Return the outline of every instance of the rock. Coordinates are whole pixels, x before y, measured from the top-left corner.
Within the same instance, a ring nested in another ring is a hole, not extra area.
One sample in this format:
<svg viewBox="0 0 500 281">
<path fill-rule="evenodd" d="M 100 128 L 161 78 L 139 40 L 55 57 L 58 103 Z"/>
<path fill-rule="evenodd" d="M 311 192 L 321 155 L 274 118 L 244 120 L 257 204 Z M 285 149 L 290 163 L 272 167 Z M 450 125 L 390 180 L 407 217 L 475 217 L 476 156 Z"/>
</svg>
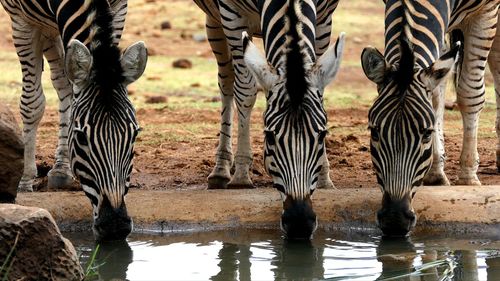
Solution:
<svg viewBox="0 0 500 281">
<path fill-rule="evenodd" d="M 197 42 L 205 42 L 207 39 L 207 37 L 205 33 L 197 33 L 192 35 L 193 40 Z"/>
<path fill-rule="evenodd" d="M 166 103 L 167 101 L 167 97 L 163 96 L 150 96 L 146 97 L 145 103 L 149 104 Z"/>
<path fill-rule="evenodd" d="M 175 61 L 174 61 L 172 65 L 174 68 L 178 68 L 187 69 L 192 68 L 192 64 L 190 60 L 186 59 L 179 59 Z"/>
<path fill-rule="evenodd" d="M 363 39 L 362 39 L 359 37 L 354 37 L 353 40 L 353 42 L 358 44 L 363 43 Z"/>
<path fill-rule="evenodd" d="M 168 21 L 163 21 L 160 26 L 161 30 L 171 29 L 172 27 L 171 23 Z"/>
<path fill-rule="evenodd" d="M 15 119 L 13 114 L 6 105 L 0 104 L 0 203 L 14 203 L 17 193 L 17 188 L 23 172 L 24 154 L 24 146 L 21 131 Z"/>
<path fill-rule="evenodd" d="M 8 280 L 82 280 L 84 276 L 83 270 L 80 265 L 76 251 L 70 241 L 62 236 L 54 220 L 48 211 L 35 207 L 28 207 L 11 204 L 2 204 L 0 207 L 0 264 L 3 264 L 9 252 L 14 248 L 13 254 L 9 260 L 10 268 L 8 276 Z"/>
</svg>

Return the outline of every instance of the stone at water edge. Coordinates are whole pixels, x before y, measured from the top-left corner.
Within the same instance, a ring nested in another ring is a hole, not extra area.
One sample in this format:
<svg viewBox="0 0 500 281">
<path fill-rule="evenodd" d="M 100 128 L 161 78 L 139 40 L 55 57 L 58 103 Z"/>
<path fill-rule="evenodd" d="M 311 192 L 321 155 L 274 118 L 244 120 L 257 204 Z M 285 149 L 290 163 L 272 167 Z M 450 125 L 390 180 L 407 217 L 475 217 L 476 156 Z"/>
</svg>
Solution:
<svg viewBox="0 0 500 281">
<path fill-rule="evenodd" d="M 0 264 L 3 264 L 8 254 L 15 245 L 12 263 L 9 273 L 8 280 L 82 280 L 84 276 L 83 270 L 79 263 L 79 260 L 75 249 L 69 240 L 62 236 L 54 220 L 48 211 L 35 207 L 28 207 L 12 204 L 0 204 Z M 17 245 L 14 243 L 18 235 Z"/>
<path fill-rule="evenodd" d="M 6 105 L 0 103 L 0 203 L 14 203 L 17 193 L 17 188 L 23 172 L 24 158 L 24 145 L 21 131 L 15 119 L 13 114 Z"/>
</svg>

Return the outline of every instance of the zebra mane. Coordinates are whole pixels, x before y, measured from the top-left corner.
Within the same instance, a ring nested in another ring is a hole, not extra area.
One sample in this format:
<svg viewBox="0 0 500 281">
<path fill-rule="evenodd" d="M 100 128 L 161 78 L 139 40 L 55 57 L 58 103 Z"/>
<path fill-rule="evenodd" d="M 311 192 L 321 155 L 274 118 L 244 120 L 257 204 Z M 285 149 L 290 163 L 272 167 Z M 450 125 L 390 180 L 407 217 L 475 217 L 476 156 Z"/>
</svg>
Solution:
<svg viewBox="0 0 500 281">
<path fill-rule="evenodd" d="M 412 35 L 411 32 L 411 27 L 409 24 L 407 17 L 410 17 L 411 15 L 406 5 L 406 1 L 404 0 L 402 2 L 403 13 L 402 17 L 400 38 L 398 39 L 400 54 L 398 70 L 393 73 L 396 82 L 397 81 L 400 93 L 405 93 L 408 88 L 413 80 L 414 71 L 415 63 L 415 57 L 412 43 L 411 42 Z"/>
<path fill-rule="evenodd" d="M 286 22 L 285 27 L 288 26 L 286 37 L 287 39 L 287 49 L 285 66 L 286 72 L 286 80 L 285 85 L 291 102 L 291 106 L 293 109 L 297 109 L 303 104 L 304 96 L 308 88 L 308 82 L 306 79 L 306 75 L 307 71 L 305 65 L 307 56 L 303 51 L 301 44 L 301 36 L 303 25 L 300 19 L 300 4 L 299 0 L 289 0 L 286 16 Z"/>
<path fill-rule="evenodd" d="M 95 82 L 105 94 L 101 97 L 106 104 L 113 105 L 113 100 L 112 89 L 125 80 L 124 73 L 120 60 L 121 56 L 121 51 L 113 41 L 114 34 L 113 19 L 111 8 L 107 0 L 92 0 L 89 9 L 91 12 L 89 18 L 93 18 L 89 39 L 90 39 L 89 48 L 93 58 L 93 67 L 94 73 L 93 78 Z"/>
</svg>

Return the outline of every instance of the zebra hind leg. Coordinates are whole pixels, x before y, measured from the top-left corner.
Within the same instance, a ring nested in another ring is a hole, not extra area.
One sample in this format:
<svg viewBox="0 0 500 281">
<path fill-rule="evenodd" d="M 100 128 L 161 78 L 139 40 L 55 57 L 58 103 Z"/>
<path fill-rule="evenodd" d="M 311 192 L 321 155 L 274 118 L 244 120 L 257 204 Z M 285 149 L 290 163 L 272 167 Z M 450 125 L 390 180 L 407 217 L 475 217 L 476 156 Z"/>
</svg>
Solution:
<svg viewBox="0 0 500 281">
<path fill-rule="evenodd" d="M 484 78 L 486 62 L 496 31 L 498 4 L 494 1 L 483 8 L 485 12 L 468 21 L 462 30 L 464 31 L 464 56 L 457 88 L 457 100 L 461 112 L 463 123 L 463 144 L 460 159 L 460 172 L 457 184 L 462 185 L 481 185 L 477 172 L 479 165 L 479 156 L 477 150 L 477 133 L 480 113 L 484 106 L 485 98 L 485 87 Z"/>
<path fill-rule="evenodd" d="M 329 162 L 327 156 L 326 149 L 325 151 L 324 161 L 322 167 L 322 168 L 320 172 L 317 187 L 320 189 L 334 189 L 335 187 L 330 177 L 330 169 Z"/>
<path fill-rule="evenodd" d="M 497 113 L 496 122 L 496 131 L 498 139 L 496 149 L 496 162 L 497 170 L 500 174 L 500 25 L 500 16 L 499 14 L 496 33 L 495 37 L 488 59 L 489 66 L 494 79 L 494 84 L 496 100 L 496 109 Z"/>
<path fill-rule="evenodd" d="M 37 174 L 37 169 L 35 160 L 36 148 L 36 140 L 38 125 L 44 113 L 45 107 L 45 98 L 41 84 L 41 76 L 43 65 L 41 34 L 39 30 L 29 25 L 22 19 L 18 17 L 12 17 L 13 41 L 21 64 L 21 68 L 23 77 L 22 82 L 22 93 L 20 101 L 20 110 L 23 123 L 23 135 L 25 148 L 24 153 L 24 167 L 23 174 L 18 187 L 19 192 L 33 191 L 33 187 L 34 179 Z"/>
<path fill-rule="evenodd" d="M 53 85 L 57 92 L 59 99 L 59 118 L 60 116 L 58 143 L 55 155 L 55 164 L 48 174 L 48 187 L 58 189 L 68 187 L 74 182 L 72 173 L 70 168 L 68 150 L 68 130 L 70 119 L 71 104 L 73 95 L 72 88 L 64 71 L 64 49 L 59 36 L 58 38 L 44 40 L 46 43 L 43 50 L 50 67 L 51 73 L 51 80 Z"/>
<path fill-rule="evenodd" d="M 216 162 L 214 168 L 208 177 L 208 189 L 226 188 L 231 178 L 230 170 L 233 162 L 231 135 L 233 114 L 233 93 L 234 73 L 232 65 L 232 59 L 231 54 L 228 49 L 227 41 L 224 33 L 221 24 L 207 16 L 206 25 L 207 36 L 218 64 L 218 83 L 220 91 L 222 105 L 221 114 L 221 126 L 219 136 L 219 142 L 216 155 Z"/>
</svg>

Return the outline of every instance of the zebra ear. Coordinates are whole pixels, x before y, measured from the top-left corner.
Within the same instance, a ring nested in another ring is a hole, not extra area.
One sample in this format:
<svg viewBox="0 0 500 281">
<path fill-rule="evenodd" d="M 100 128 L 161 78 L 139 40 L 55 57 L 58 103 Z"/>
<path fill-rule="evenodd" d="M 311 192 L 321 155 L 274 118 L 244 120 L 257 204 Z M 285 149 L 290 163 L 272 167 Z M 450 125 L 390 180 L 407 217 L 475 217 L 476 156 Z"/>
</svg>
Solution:
<svg viewBox="0 0 500 281">
<path fill-rule="evenodd" d="M 270 89 L 278 80 L 279 76 L 274 68 L 268 63 L 266 59 L 258 49 L 252 42 L 246 32 L 243 32 L 242 37 L 243 43 L 244 61 L 246 65 L 252 74 L 256 79 L 261 86 L 266 90 Z"/>
<path fill-rule="evenodd" d="M 361 55 L 361 61 L 363 70 L 368 79 L 378 84 L 382 83 L 384 80 L 386 75 L 390 68 L 386 61 L 384 57 L 376 48 L 372 47 L 365 47 Z"/>
<path fill-rule="evenodd" d="M 72 39 L 68 44 L 65 57 L 65 71 L 69 80 L 74 84 L 78 86 L 82 86 L 88 80 L 91 70 L 93 63 L 92 55 L 86 46 L 82 43 L 76 39 Z"/>
<path fill-rule="evenodd" d="M 143 41 L 139 41 L 128 47 L 123 53 L 121 59 L 121 64 L 124 72 L 123 74 L 125 78 L 125 84 L 127 85 L 137 80 L 143 73 L 145 69 L 147 62 L 148 56 L 146 47 Z"/>
<path fill-rule="evenodd" d="M 441 82 L 445 80 L 445 79 L 452 69 L 459 58 L 460 52 L 461 42 L 457 42 L 453 48 L 444 54 L 430 66 L 424 70 L 424 76 L 428 86 L 431 90 L 435 89 Z"/>
<path fill-rule="evenodd" d="M 344 48 L 345 40 L 345 33 L 341 32 L 335 44 L 330 46 L 327 50 L 317 61 L 313 68 L 313 72 L 317 78 L 319 83 L 318 87 L 324 88 L 333 80 L 337 73 L 339 69 L 342 58 Z"/>
</svg>

